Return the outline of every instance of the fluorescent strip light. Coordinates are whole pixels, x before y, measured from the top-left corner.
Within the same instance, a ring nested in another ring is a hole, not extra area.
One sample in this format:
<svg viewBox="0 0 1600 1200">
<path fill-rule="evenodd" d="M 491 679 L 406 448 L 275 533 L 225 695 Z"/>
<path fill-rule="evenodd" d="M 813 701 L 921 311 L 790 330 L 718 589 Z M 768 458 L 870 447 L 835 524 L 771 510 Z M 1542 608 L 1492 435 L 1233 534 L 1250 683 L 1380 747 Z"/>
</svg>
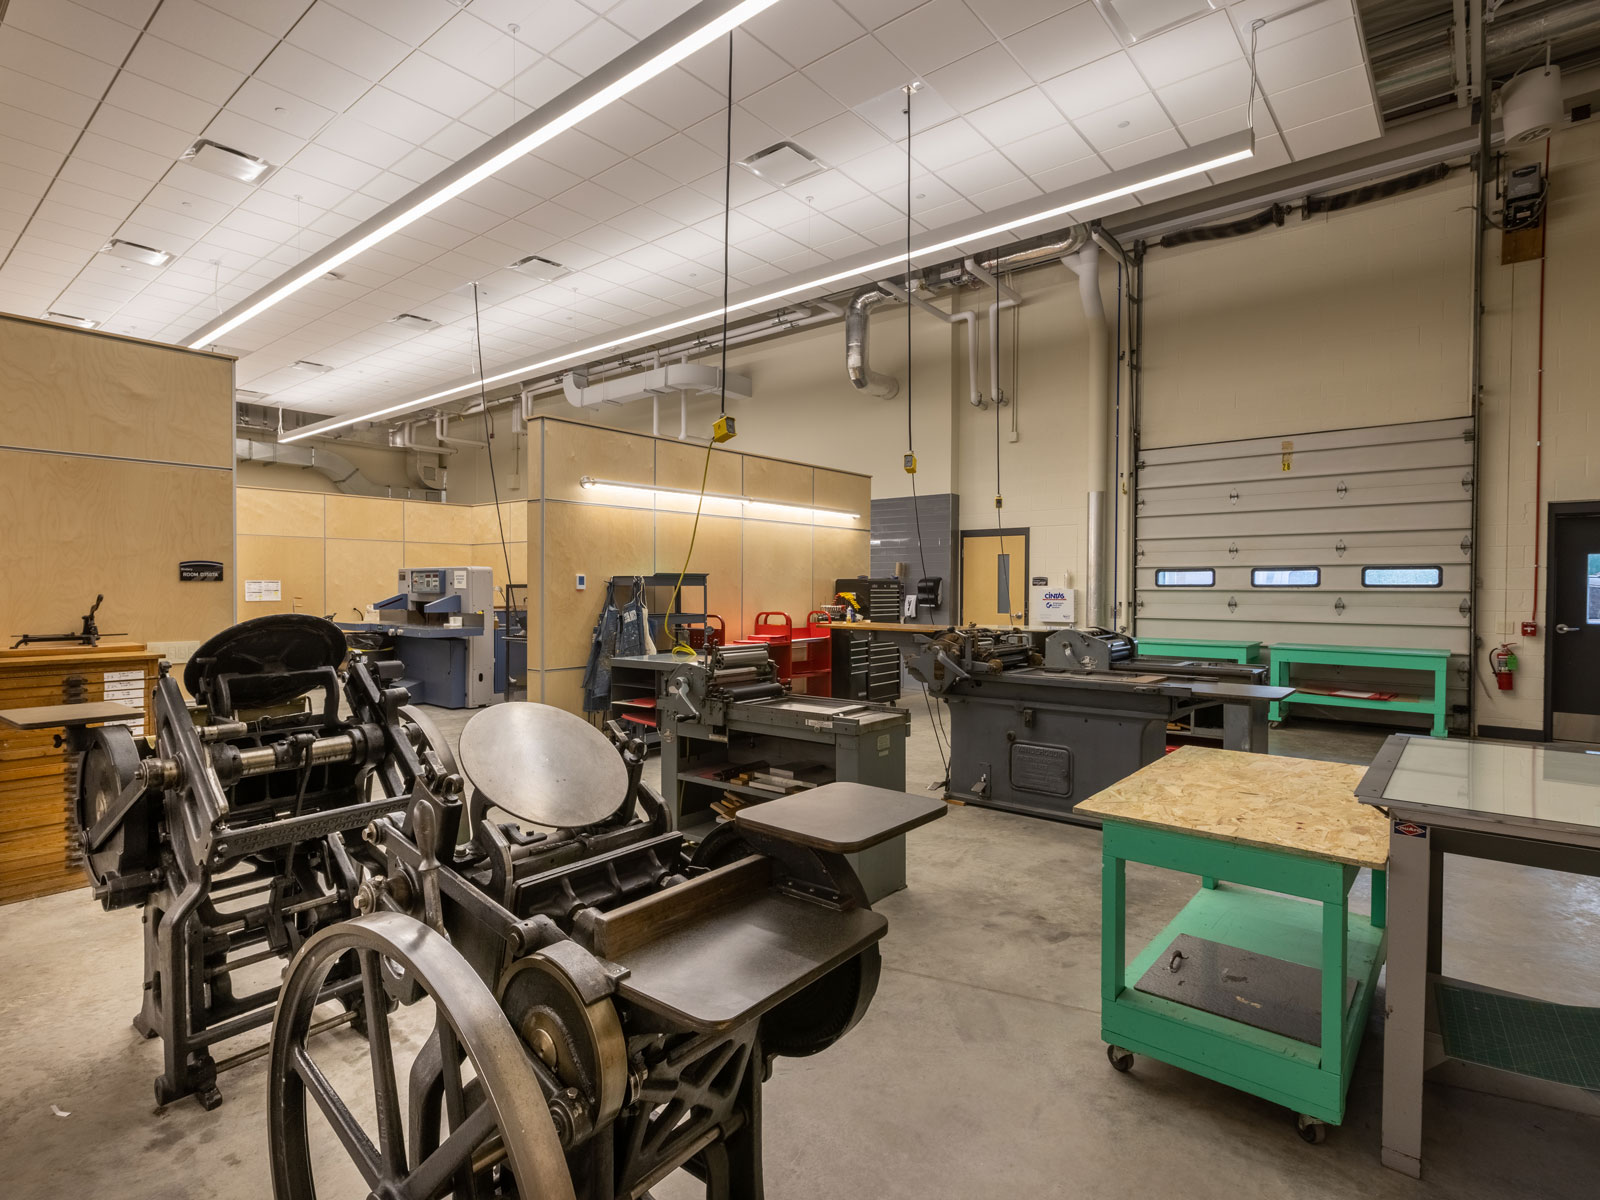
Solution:
<svg viewBox="0 0 1600 1200">
<path fill-rule="evenodd" d="M 780 299 L 905 263 L 904 252 L 868 263 L 843 269 L 723 307 L 714 308 L 640 332 L 627 334 L 554 357 L 508 369 L 486 377 L 372 411 L 312 423 L 280 437 L 281 442 L 297 441 L 361 423 L 427 407 L 437 402 L 576 361 L 586 360 L 609 350 L 715 320 L 725 314 L 767 306 Z M 1133 180 L 988 227 L 917 247 L 911 254 L 914 258 L 995 237 L 1017 228 L 1058 217 L 1252 157 L 1254 152 L 1254 131 L 1246 130 L 1224 137 L 1081 186 L 1080 191 L 1132 176 Z M 1137 175 L 1139 170 L 1152 170 L 1153 174 Z"/>
<path fill-rule="evenodd" d="M 744 495 L 706 491 L 703 495 L 708 499 L 717 499 L 815 516 L 820 515 L 859 519 L 860 513 L 835 508 L 789 504 L 759 499 Z M 582 476 L 579 485 L 585 489 L 610 488 L 649 494 L 698 499 L 703 494 L 696 489 L 676 488 L 658 485 L 647 485 L 594 478 L 590 476 Z"/>
<path fill-rule="evenodd" d="M 771 6 L 779 0 L 704 0 L 608 66 L 616 68 L 645 53 L 662 36 L 677 39 L 632 69 L 574 103 L 568 99 L 609 74 L 605 68 L 562 94 L 411 194 L 424 193 L 395 216 L 339 248 L 315 257 L 310 265 L 260 299 L 195 334 L 187 346 L 200 349 L 431 212 L 657 76 Z M 719 13 L 713 19 L 695 26 L 705 12 Z M 687 25 L 689 30 L 679 37 L 678 31 Z"/>
</svg>

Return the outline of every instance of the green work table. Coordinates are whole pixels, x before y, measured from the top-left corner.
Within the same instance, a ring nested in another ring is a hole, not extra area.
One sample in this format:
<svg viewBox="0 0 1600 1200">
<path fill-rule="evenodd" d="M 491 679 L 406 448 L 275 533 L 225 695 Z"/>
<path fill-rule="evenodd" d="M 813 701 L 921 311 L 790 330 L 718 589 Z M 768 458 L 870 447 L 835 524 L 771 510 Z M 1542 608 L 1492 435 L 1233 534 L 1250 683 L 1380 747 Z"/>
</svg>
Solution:
<svg viewBox="0 0 1600 1200">
<path fill-rule="evenodd" d="M 1284 704 L 1306 704 L 1381 709 L 1429 714 L 1432 719 L 1431 736 L 1446 737 L 1447 689 L 1446 678 L 1451 652 L 1445 649 L 1373 647 L 1315 644 L 1275 643 L 1270 646 L 1270 678 L 1273 686 L 1293 686 L 1291 679 L 1292 668 L 1297 665 L 1348 666 L 1421 671 L 1431 674 L 1433 682 L 1432 697 L 1414 701 L 1373 699 L 1299 692 L 1269 706 L 1269 721 L 1281 721 Z"/>
<path fill-rule="evenodd" d="M 1234 662 L 1242 665 L 1261 662 L 1261 642 L 1197 639 L 1137 638 L 1137 644 L 1140 657 L 1168 657 L 1218 662 Z"/>
<path fill-rule="evenodd" d="M 1126 1072 L 1140 1053 L 1283 1105 L 1296 1113 L 1301 1136 L 1316 1143 L 1343 1118 L 1350 1079 L 1384 957 L 1387 821 L 1353 796 L 1363 767 L 1187 746 L 1136 772 L 1077 806 L 1103 821 L 1102 963 L 1102 1033 L 1112 1065 Z M 1126 867 L 1131 861 L 1199 875 L 1203 884 L 1196 895 L 1129 965 L 1126 950 Z M 1372 915 L 1349 912 L 1347 895 L 1363 867 L 1373 870 Z"/>
</svg>

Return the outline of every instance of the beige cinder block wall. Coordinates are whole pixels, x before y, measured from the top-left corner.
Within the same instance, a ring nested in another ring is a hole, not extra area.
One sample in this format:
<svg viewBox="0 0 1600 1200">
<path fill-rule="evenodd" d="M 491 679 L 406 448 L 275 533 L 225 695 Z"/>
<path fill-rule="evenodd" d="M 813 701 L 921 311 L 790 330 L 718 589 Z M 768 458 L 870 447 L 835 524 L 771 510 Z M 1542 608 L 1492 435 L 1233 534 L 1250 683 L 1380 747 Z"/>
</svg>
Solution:
<svg viewBox="0 0 1600 1200">
<path fill-rule="evenodd" d="M 707 609 L 723 617 L 730 639 L 745 634 L 761 610 L 785 611 L 798 625 L 812 607 L 831 598 L 834 579 L 864 573 L 869 561 L 870 480 L 867 476 L 715 448 L 692 444 L 557 419 L 539 418 L 529 424 L 529 479 L 538 481 L 542 502 L 530 506 L 529 567 L 541 616 L 530 631 L 530 697 L 581 712 L 581 681 L 592 632 L 612 576 L 685 570 L 708 574 Z M 583 477 L 698 492 L 704 478 L 706 491 L 793 505 L 846 509 L 857 517 L 808 514 L 715 498 L 704 501 L 692 554 L 688 553 L 697 496 L 581 487 Z"/>
<path fill-rule="evenodd" d="M 0 634 L 74 632 L 98 593 L 105 596 L 96 621 L 105 633 L 146 644 L 178 663 L 186 660 L 194 645 L 230 622 L 233 612 L 233 362 L 232 358 L 6 315 L 0 317 L 0 506 L 4 515 L 7 570 L 0 572 Z M 181 582 L 177 565 L 186 559 L 223 562 L 223 582 Z"/>
</svg>

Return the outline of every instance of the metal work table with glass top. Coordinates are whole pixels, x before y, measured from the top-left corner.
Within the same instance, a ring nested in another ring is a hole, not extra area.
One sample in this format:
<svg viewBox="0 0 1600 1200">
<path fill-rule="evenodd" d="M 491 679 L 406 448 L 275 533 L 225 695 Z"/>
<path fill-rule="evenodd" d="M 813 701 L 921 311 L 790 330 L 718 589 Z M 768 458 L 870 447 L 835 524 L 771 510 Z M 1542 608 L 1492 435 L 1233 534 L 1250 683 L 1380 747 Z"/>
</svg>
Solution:
<svg viewBox="0 0 1600 1200">
<path fill-rule="evenodd" d="M 1360 801 L 1386 810 L 1389 818 L 1387 1018 L 1384 1041 L 1382 1157 L 1386 1166 L 1420 1178 L 1423 1074 L 1577 1111 L 1600 1112 L 1600 1009 L 1556 1004 L 1447 978 L 1441 974 L 1442 856 L 1447 853 L 1600 877 L 1600 755 L 1577 748 L 1395 734 L 1388 739 L 1356 791 Z"/>
</svg>

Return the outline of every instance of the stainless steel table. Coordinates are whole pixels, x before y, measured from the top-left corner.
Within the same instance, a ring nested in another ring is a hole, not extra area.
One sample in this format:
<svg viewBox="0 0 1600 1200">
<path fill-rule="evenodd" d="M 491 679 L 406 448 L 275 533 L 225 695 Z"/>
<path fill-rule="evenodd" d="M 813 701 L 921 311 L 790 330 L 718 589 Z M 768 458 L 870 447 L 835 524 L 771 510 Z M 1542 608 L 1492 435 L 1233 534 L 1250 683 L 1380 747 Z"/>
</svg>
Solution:
<svg viewBox="0 0 1600 1200">
<path fill-rule="evenodd" d="M 1563 1006 L 1447 978 L 1441 974 L 1442 856 L 1449 853 L 1600 877 L 1600 755 L 1577 748 L 1395 734 L 1388 739 L 1356 791 L 1361 801 L 1387 810 L 1389 820 L 1387 1018 L 1384 1040 L 1382 1155 L 1384 1165 L 1420 1178 L 1424 1073 L 1469 1086 L 1585 1112 L 1600 1111 L 1600 1009 Z"/>
</svg>

